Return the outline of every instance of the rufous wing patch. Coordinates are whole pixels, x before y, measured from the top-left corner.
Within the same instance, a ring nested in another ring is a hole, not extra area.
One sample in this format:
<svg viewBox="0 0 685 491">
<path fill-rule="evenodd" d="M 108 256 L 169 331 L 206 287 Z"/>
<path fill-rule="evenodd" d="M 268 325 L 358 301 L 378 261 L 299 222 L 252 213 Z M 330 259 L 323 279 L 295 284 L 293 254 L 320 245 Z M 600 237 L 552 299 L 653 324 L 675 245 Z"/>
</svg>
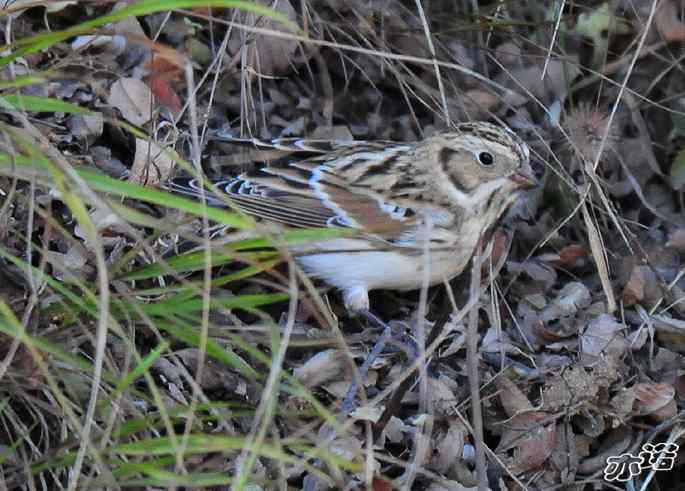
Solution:
<svg viewBox="0 0 685 491">
<path fill-rule="evenodd" d="M 415 219 L 405 217 L 409 215 L 406 209 L 384 202 L 373 196 L 365 193 L 360 190 L 351 191 L 351 189 L 319 182 L 318 188 L 319 194 L 325 205 L 330 207 L 347 222 L 358 228 L 382 235 L 394 235 L 400 233 L 415 224 Z"/>
</svg>

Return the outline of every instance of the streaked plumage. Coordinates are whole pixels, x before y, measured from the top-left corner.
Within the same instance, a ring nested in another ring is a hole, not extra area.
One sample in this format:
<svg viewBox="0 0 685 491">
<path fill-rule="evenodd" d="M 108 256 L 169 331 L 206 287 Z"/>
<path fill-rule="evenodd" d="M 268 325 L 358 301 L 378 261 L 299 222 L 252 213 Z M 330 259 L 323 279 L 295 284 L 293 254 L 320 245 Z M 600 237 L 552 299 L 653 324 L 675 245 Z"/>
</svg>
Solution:
<svg viewBox="0 0 685 491">
<path fill-rule="evenodd" d="M 522 190 L 536 184 L 530 167 L 528 146 L 511 132 L 488 123 L 466 123 L 458 126 L 453 132 L 440 134 L 415 143 L 381 142 L 329 142 L 305 140 L 238 140 L 258 148 L 282 151 L 285 157 L 267 163 L 259 170 L 216 183 L 216 189 L 228 195 L 239 208 L 260 218 L 294 227 L 348 227 L 360 230 L 358 237 L 333 239 L 296 249 L 298 260 L 309 274 L 342 290 L 347 308 L 352 310 L 369 309 L 368 291 L 375 289 L 413 290 L 422 284 L 426 240 L 429 248 L 429 277 L 432 284 L 459 274 L 467 264 L 482 234 L 497 221 Z M 191 181 L 171 183 L 171 190 L 196 196 L 199 188 Z M 208 191 L 209 203 L 219 205 L 224 202 Z"/>
</svg>

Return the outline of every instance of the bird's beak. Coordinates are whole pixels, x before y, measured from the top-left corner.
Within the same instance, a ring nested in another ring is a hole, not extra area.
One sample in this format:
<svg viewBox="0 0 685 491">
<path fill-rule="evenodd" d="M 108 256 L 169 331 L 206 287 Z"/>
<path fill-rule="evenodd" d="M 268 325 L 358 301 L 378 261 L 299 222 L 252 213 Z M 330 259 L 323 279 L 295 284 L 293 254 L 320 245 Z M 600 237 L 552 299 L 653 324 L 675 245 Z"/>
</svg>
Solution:
<svg viewBox="0 0 685 491">
<path fill-rule="evenodd" d="M 509 177 L 512 181 L 516 183 L 521 187 L 525 189 L 531 189 L 536 188 L 539 184 L 539 182 L 530 168 L 531 167 L 521 168 L 519 169 Z"/>
</svg>

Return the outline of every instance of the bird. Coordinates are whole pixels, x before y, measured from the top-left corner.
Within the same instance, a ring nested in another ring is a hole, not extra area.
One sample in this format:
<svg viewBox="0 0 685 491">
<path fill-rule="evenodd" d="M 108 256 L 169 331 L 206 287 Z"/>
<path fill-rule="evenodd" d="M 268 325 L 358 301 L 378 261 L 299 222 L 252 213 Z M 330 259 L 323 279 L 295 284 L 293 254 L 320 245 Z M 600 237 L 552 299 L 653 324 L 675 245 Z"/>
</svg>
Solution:
<svg viewBox="0 0 685 491">
<path fill-rule="evenodd" d="M 351 313 L 370 311 L 369 292 L 377 289 L 413 290 L 421 287 L 426 277 L 431 285 L 452 279 L 465 269 L 484 233 L 493 227 L 522 193 L 539 185 L 530 165 L 529 146 L 510 129 L 485 122 L 459 123 L 448 132 L 439 133 L 416 142 L 370 141 L 331 141 L 288 138 L 268 141 L 257 139 L 231 139 L 233 143 L 250 146 L 284 156 L 261 162 L 258 168 L 216 182 L 204 192 L 209 205 L 225 206 L 227 196 L 235 207 L 253 216 L 289 228 L 329 227 L 350 229 L 351 235 L 335 237 L 293 247 L 294 257 L 310 277 L 321 279 L 341 292 L 346 309 Z M 177 179 L 167 185 L 171 191 L 195 197 L 200 196 L 201 180 Z"/>
</svg>

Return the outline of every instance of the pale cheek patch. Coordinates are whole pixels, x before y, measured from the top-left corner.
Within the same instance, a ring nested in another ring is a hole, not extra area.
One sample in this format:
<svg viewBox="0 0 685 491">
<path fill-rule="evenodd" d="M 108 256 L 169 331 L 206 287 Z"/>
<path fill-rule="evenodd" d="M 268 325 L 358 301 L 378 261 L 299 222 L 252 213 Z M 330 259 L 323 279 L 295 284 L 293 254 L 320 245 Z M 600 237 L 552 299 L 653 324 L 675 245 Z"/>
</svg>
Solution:
<svg viewBox="0 0 685 491">
<path fill-rule="evenodd" d="M 468 204 L 469 198 L 467 194 L 453 185 L 452 181 L 447 174 L 443 172 L 436 181 L 436 183 L 439 193 L 447 196 L 462 208 L 466 208 Z"/>
</svg>

